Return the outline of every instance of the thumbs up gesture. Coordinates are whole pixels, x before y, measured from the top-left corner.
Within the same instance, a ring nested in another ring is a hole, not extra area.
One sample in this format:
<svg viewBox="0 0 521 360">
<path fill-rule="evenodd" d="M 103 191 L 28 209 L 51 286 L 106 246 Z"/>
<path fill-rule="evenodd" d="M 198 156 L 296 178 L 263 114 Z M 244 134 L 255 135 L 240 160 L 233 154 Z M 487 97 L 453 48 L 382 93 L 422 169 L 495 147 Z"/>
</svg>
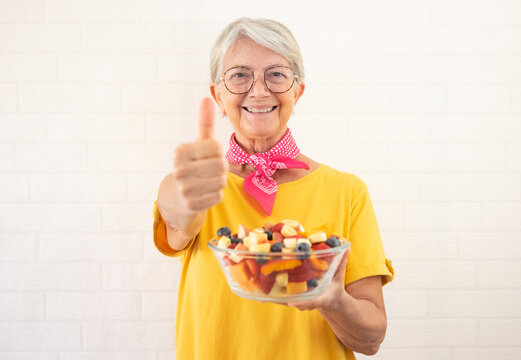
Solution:
<svg viewBox="0 0 521 360">
<path fill-rule="evenodd" d="M 198 138 L 193 142 L 181 145 L 174 150 L 174 163 L 173 176 L 177 186 L 179 203 L 175 205 L 185 208 L 180 212 L 200 212 L 215 205 L 221 201 L 223 195 L 222 191 L 227 182 L 226 175 L 228 165 L 225 159 L 221 145 L 214 137 L 215 115 L 215 107 L 211 98 L 204 98 L 200 103 L 198 122 Z"/>
</svg>

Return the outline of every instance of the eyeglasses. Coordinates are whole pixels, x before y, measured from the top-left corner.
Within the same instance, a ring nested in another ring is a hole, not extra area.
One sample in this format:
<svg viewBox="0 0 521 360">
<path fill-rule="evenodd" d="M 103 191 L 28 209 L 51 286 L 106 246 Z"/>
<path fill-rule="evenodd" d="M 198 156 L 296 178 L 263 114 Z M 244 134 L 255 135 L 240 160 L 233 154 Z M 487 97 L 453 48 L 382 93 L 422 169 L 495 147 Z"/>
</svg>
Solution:
<svg viewBox="0 0 521 360">
<path fill-rule="evenodd" d="M 255 82 L 255 75 L 253 71 L 247 67 L 238 66 L 227 69 L 220 81 L 224 81 L 223 82 L 227 90 L 234 94 L 242 94 L 247 93 L 252 89 Z M 284 66 L 274 66 L 265 70 L 263 79 L 265 86 L 273 93 L 283 93 L 289 91 L 298 77 L 296 76 L 291 68 Z"/>
</svg>

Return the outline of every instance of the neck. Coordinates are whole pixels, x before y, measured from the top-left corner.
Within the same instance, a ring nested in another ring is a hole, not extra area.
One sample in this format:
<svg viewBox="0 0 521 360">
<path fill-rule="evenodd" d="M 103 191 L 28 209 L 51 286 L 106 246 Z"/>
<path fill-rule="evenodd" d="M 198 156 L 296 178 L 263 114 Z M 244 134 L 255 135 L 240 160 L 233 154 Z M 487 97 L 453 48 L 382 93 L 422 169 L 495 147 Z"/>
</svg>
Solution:
<svg viewBox="0 0 521 360">
<path fill-rule="evenodd" d="M 269 151 L 273 146 L 279 142 L 286 133 L 287 129 L 288 128 L 284 128 L 281 132 L 271 137 L 248 138 L 236 132 L 235 134 L 235 138 L 238 144 L 249 154 L 261 153 Z"/>
</svg>

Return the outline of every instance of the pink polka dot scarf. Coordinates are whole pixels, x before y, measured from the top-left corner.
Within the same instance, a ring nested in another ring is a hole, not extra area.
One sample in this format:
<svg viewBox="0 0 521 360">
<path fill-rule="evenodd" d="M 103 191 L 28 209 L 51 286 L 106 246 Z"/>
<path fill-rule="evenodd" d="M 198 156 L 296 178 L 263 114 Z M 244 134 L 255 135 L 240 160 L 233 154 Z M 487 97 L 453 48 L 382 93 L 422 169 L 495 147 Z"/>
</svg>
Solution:
<svg viewBox="0 0 521 360">
<path fill-rule="evenodd" d="M 259 203 L 269 216 L 271 214 L 276 196 L 277 188 L 277 182 L 271 177 L 278 169 L 293 168 L 309 169 L 307 164 L 300 161 L 294 160 L 300 152 L 292 136 L 291 132 L 288 128 L 286 133 L 281 140 L 268 151 L 263 153 L 249 154 L 241 148 L 235 139 L 235 132 L 230 138 L 230 146 L 225 156 L 226 160 L 233 164 L 248 164 L 256 168 L 256 171 L 248 175 L 244 181 L 244 190 L 259 202 Z"/>
</svg>

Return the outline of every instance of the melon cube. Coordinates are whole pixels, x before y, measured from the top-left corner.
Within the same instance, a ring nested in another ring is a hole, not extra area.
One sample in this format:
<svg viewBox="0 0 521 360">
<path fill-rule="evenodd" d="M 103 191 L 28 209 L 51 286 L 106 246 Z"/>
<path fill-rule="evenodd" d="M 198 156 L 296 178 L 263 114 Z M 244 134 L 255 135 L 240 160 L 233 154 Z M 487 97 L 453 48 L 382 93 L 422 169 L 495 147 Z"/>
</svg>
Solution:
<svg viewBox="0 0 521 360">
<path fill-rule="evenodd" d="M 304 281 L 300 282 L 288 282 L 287 287 L 286 285 L 286 290 L 288 294 L 295 294 L 305 292 L 307 291 L 307 281 Z"/>
</svg>

